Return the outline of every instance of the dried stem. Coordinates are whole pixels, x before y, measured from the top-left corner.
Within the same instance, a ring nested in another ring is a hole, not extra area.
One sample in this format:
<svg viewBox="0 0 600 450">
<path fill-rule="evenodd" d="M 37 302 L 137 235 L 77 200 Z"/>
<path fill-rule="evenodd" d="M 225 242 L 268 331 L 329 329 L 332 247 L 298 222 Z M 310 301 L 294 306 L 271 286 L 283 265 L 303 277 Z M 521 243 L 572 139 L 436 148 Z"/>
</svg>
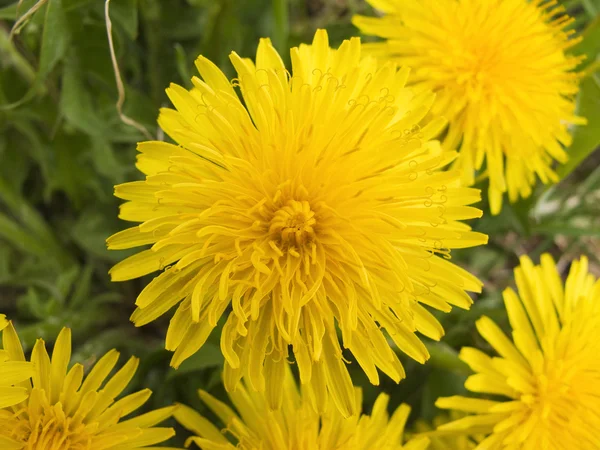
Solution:
<svg viewBox="0 0 600 450">
<path fill-rule="evenodd" d="M 125 91 L 123 82 L 120 73 L 113 42 L 112 31 L 112 24 L 109 13 L 109 6 L 110 0 L 105 0 L 105 18 L 108 40 L 113 68 L 118 92 L 118 99 L 116 103 L 116 108 L 118 112 L 119 116 L 123 123 L 134 127 L 142 133 L 146 138 L 150 140 L 154 139 L 151 133 L 142 125 L 126 115 L 121 111 L 125 100 Z"/>
</svg>

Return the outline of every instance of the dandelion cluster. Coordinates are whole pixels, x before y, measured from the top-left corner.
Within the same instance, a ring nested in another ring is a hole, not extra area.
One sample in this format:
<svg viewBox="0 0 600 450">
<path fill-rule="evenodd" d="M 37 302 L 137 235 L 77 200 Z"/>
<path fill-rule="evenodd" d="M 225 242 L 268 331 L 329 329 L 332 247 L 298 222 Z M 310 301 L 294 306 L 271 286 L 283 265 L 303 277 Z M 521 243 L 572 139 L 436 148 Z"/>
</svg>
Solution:
<svg viewBox="0 0 600 450">
<path fill-rule="evenodd" d="M 314 411 L 304 392 L 299 391 L 290 371 L 286 369 L 280 388 L 283 392 L 284 400 L 280 410 L 272 410 L 264 394 L 246 389 L 242 382 L 236 391 L 228 394 L 236 410 L 232 409 L 206 392 L 200 390 L 199 395 L 208 408 L 216 414 L 225 427 L 220 429 L 189 407 L 180 406 L 174 417 L 186 428 L 197 435 L 189 438 L 186 447 L 194 443 L 204 450 L 279 450 L 283 449 L 306 450 L 332 450 L 337 449 L 360 450 L 426 450 L 430 441 L 425 437 L 416 437 L 403 444 L 403 435 L 410 408 L 403 404 L 390 417 L 388 413 L 388 395 L 380 394 L 375 402 L 370 416 L 357 414 L 349 418 L 343 417 L 335 407 L 321 414 Z M 362 405 L 361 390 L 354 388 L 357 405 Z"/>
<path fill-rule="evenodd" d="M 421 419 L 409 424 L 410 407 L 380 392 L 368 414 L 362 414 L 362 390 L 354 385 L 348 369 L 378 386 L 382 374 L 397 383 L 406 376 L 403 355 L 423 365 L 430 356 L 422 337 L 440 341 L 445 331 L 439 320 L 454 307 L 468 309 L 483 283 L 451 260 L 453 250 L 485 245 L 489 237 L 470 228 L 466 221 L 481 217 L 479 190 L 470 186 L 489 177 L 490 212 L 500 214 L 505 193 L 511 202 L 530 196 L 537 182 L 558 182 L 555 165 L 567 161 L 572 127 L 586 122 L 576 114 L 575 100 L 583 73 L 575 72 L 582 58 L 568 54 L 575 42 L 572 20 L 556 0 L 367 0 L 378 12 L 376 17 L 354 16 L 353 21 L 364 33 L 381 39 L 364 44 L 354 37 L 331 49 L 327 32 L 318 29 L 312 42 L 290 49 L 290 71 L 268 38 L 260 39 L 254 59 L 229 54 L 236 76 L 231 80 L 210 60 L 200 55 L 189 89 L 172 83 L 166 91 L 173 107 L 161 108 L 158 123 L 169 140 L 139 142 L 136 166 L 144 178 L 115 186 L 115 196 L 124 201 L 118 215 L 131 226 L 106 239 L 110 250 L 137 249 L 109 270 L 113 282 L 153 276 L 137 296 L 131 320 L 138 327 L 169 318 L 164 344 L 175 370 L 202 349 L 213 333 L 219 334 L 221 375 L 231 406 L 199 389 L 202 411 L 180 404 L 139 414 L 151 395 L 150 389 L 129 393 L 139 362 L 134 356 L 118 369 L 119 353 L 113 349 L 96 361 L 72 364 L 71 329 L 62 328 L 49 355 L 44 340 L 38 339 L 27 358 L 13 324 L 0 313 L 0 450 L 176 450 L 163 446 L 176 432 L 160 424 L 171 418 L 192 433 L 184 446 L 210 450 L 529 450 L 600 449 L 600 285 L 584 257 L 572 263 L 565 282 L 551 255 L 543 254 L 539 266 L 523 255 L 515 272 L 516 288 L 502 292 L 512 336 L 485 315 L 476 322 L 476 329 L 495 354 L 465 346 L 458 355 L 473 371 L 464 384 L 471 394 L 437 398 L 437 417 L 424 401 Z M 96 266 L 80 271 L 77 263 L 58 278 L 45 311 L 36 311 L 37 295 L 33 289 L 19 307 L 55 325 L 57 317 L 75 321 Z M 0 213 L 0 238 L 24 239 L 37 256 L 59 242 L 27 205 L 19 211 L 20 198 L 10 182 L 1 189 L 13 218 Z M 16 74 L 31 75 L 28 61 L 13 46 L 13 38 L 39 7 L 46 6 L 46 24 L 64 20 L 61 5 L 37 3 L 16 22 L 6 41 Z M 69 54 L 67 74 L 62 77 L 60 109 L 81 135 L 76 107 L 65 108 L 81 89 L 78 62 Z M 105 5 L 107 33 L 119 92 L 117 111 L 122 121 L 144 132 L 144 127 L 123 114 L 124 91 L 113 42 L 108 0 Z M 177 372 L 167 367 L 166 383 L 173 374 L 191 382 L 210 362 L 200 353 Z M 453 354 L 438 351 L 440 366 L 463 365 Z M 429 399 L 439 391 L 432 376 L 423 390 Z M 44 30 L 41 58 L 53 53 Z M 39 67 L 53 70 L 62 54 Z M 67 268 L 72 258 L 61 254 L 55 260 Z M 6 111 L 30 99 L 31 88 L 22 100 L 7 105 Z M 72 283 L 79 272 L 87 277 L 79 287 Z M 29 136 L 29 127 L 24 125 L 15 129 Z M 22 330 L 23 338 L 42 326 Z M 73 302 L 62 301 L 72 290 Z"/>
<path fill-rule="evenodd" d="M 26 361 L 18 336 L 12 324 L 7 324 L 2 335 L 4 360 L 0 365 L 0 449 L 9 450 L 130 450 L 152 446 L 165 441 L 174 435 L 173 429 L 154 427 L 172 415 L 176 407 L 167 407 L 124 420 L 120 420 L 140 408 L 150 398 L 151 392 L 147 389 L 131 394 L 116 400 L 132 379 L 138 365 L 138 358 L 132 358 L 111 377 L 107 378 L 116 365 L 119 355 L 114 349 L 103 356 L 85 377 L 83 364 L 75 364 L 69 369 L 71 354 L 71 330 L 64 327 L 57 339 L 50 359 L 43 340 L 38 340 L 32 352 L 30 362 Z M 17 398 L 3 386 L 8 382 L 20 384 L 11 390 L 18 390 L 21 395 Z M 13 371 L 5 370 L 6 366 Z"/>
<path fill-rule="evenodd" d="M 312 44 L 291 49 L 292 73 L 288 73 L 268 38 L 258 45 L 256 62 L 230 54 L 239 78 L 230 83 L 218 68 L 202 56 L 195 62 L 203 80 L 194 77 L 191 91 L 172 84 L 167 92 L 176 109 L 162 109 L 159 125 L 178 145 L 161 142 L 141 142 L 137 166 L 146 176 L 145 180 L 116 186 L 116 196 L 128 201 L 121 207 L 120 218 L 138 224 L 107 239 L 111 250 L 151 244 L 149 248 L 117 264 L 110 272 L 114 281 L 127 280 L 162 270 L 140 294 L 131 320 L 138 326 L 150 323 L 177 305 L 166 336 L 166 348 L 175 352 L 171 364 L 177 367 L 202 346 L 223 315 L 220 347 L 225 357 L 224 384 L 230 392 L 245 375 L 252 390 L 265 391 L 271 407 L 281 407 L 282 397 L 279 387 L 291 349 L 315 410 L 324 411 L 330 398 L 345 416 L 356 411 L 354 390 L 343 359 L 337 333 L 340 328 L 343 347 L 350 350 L 373 384 L 379 383 L 378 369 L 397 381 L 404 377 L 403 367 L 387 339 L 415 360 L 425 362 L 429 354 L 415 331 L 438 340 L 444 331 L 425 305 L 447 312 L 454 305 L 468 309 L 472 300 L 465 291 L 480 292 L 481 282 L 449 261 L 450 249 L 484 244 L 488 239 L 460 221 L 481 216 L 481 211 L 469 205 L 480 200 L 479 190 L 459 186 L 457 172 L 441 170 L 454 159 L 455 153 L 441 151 L 438 141 L 432 140 L 444 125 L 442 118 L 423 122 L 435 98 L 429 91 L 416 95 L 405 87 L 409 70 L 361 56 L 360 39 L 346 40 L 336 51 L 329 48 L 327 32 L 318 30 Z M 244 103 L 239 100 L 234 87 L 240 88 Z"/>
<path fill-rule="evenodd" d="M 514 448 L 555 450 L 570 448 L 587 449 L 600 448 L 600 438 L 595 431 L 600 428 L 600 362 L 597 357 L 600 351 L 598 332 L 600 328 L 600 283 L 588 270 L 588 260 L 584 257 L 572 263 L 570 272 L 564 286 L 551 256 L 542 255 L 540 266 L 534 266 L 528 257 L 521 257 L 521 266 L 514 271 L 519 295 L 509 288 L 504 293 L 504 299 L 512 331 L 512 342 L 491 319 L 484 317 L 477 322 L 477 328 L 484 339 L 495 349 L 499 356 L 491 357 L 476 348 L 463 348 L 460 356 L 476 373 L 467 379 L 465 387 L 472 392 L 505 398 L 496 400 L 458 396 L 438 399 L 437 406 L 472 413 L 466 417 L 441 426 L 439 430 L 460 433 L 484 433 L 488 435 L 477 448 L 495 450 Z"/>
<path fill-rule="evenodd" d="M 491 211 L 495 214 L 500 213 L 503 193 L 508 191 L 510 202 L 530 195 L 537 175 L 543 183 L 556 182 L 558 178 L 552 167 L 553 160 L 563 163 L 568 159 L 563 146 L 569 146 L 572 140 L 568 128 L 570 124 L 582 124 L 585 120 L 575 115 L 575 95 L 578 91 L 578 74 L 573 71 L 581 59 L 567 54 L 566 50 L 578 42 L 566 29 L 573 21 L 554 0 L 368 0 L 372 5 L 386 14 L 378 18 L 356 16 L 353 21 L 364 33 L 382 37 L 386 41 L 363 45 L 366 51 L 383 59 L 389 59 L 412 68 L 412 84 L 416 90 L 433 90 L 438 97 L 431 111 L 450 120 L 443 146 L 448 149 L 461 148 L 456 164 L 460 168 L 465 185 L 473 184 L 475 171 L 481 168 L 486 160 L 486 171 L 490 178 L 489 196 Z"/>
</svg>

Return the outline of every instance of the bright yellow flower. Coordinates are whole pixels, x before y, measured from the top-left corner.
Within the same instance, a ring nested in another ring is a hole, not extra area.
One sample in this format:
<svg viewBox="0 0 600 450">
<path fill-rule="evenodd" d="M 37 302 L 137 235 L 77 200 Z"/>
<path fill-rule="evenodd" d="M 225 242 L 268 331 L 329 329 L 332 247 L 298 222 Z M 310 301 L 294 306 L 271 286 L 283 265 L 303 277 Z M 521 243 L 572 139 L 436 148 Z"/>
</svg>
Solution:
<svg viewBox="0 0 600 450">
<path fill-rule="evenodd" d="M 431 423 L 419 419 L 414 425 L 415 431 L 419 433 L 417 436 L 425 436 L 429 438 L 430 442 L 428 450 L 475 450 L 478 444 L 484 437 L 480 435 L 473 436 L 458 434 L 452 431 L 448 432 L 439 431 L 435 431 L 436 428 L 452 420 L 455 420 L 465 416 L 464 412 L 452 411 L 448 414 L 443 414 L 437 415 Z"/>
<path fill-rule="evenodd" d="M 431 112 L 447 117 L 450 124 L 444 143 L 444 148 L 455 149 L 460 145 L 460 154 L 456 164 L 462 169 L 463 181 L 468 185 L 473 184 L 475 171 L 481 168 L 485 159 L 490 180 L 489 196 L 492 213 L 497 214 L 501 209 L 503 193 L 507 191 L 511 202 L 530 195 L 537 175 L 543 183 L 557 182 L 557 176 L 551 167 L 554 160 L 564 163 L 568 158 L 562 146 L 568 146 L 571 142 L 568 125 L 586 123 L 574 114 L 578 75 L 572 71 L 581 59 L 565 54 L 565 50 L 577 42 L 565 28 L 572 22 L 555 0 L 367 0 L 387 15 L 380 18 L 356 16 L 353 22 L 365 33 L 383 37 L 387 41 L 365 45 L 365 50 L 382 58 L 388 58 L 412 69 L 414 89 L 434 90 L 438 96 Z"/>
<path fill-rule="evenodd" d="M 186 447 L 194 443 L 204 450 L 340 450 L 426 450 L 429 442 L 426 437 L 418 437 L 402 445 L 404 429 L 410 410 L 404 403 L 390 417 L 387 410 L 389 397 L 381 393 L 375 403 L 370 416 L 358 414 L 345 419 L 336 408 L 330 408 L 324 413 L 317 413 L 298 388 L 289 370 L 285 370 L 283 382 L 277 387 L 282 391 L 284 399 L 280 410 L 271 410 L 264 394 L 247 389 L 241 384 L 229 396 L 237 412 L 204 391 L 198 391 L 201 399 L 226 427 L 223 431 L 192 409 L 181 405 L 174 416 L 183 426 L 197 435 L 188 439 Z M 362 404 L 361 391 L 355 387 L 353 391 L 358 405 Z"/>
<path fill-rule="evenodd" d="M 351 351 L 374 385 L 379 382 L 378 368 L 397 382 L 404 377 L 403 367 L 387 339 L 417 361 L 424 362 L 429 356 L 416 331 L 439 340 L 444 330 L 422 303 L 447 312 L 453 304 L 467 309 L 472 301 L 465 291 L 481 291 L 480 281 L 448 261 L 450 249 L 484 244 L 488 239 L 459 221 L 481 216 L 481 210 L 466 205 L 479 201 L 480 191 L 459 187 L 456 173 L 441 171 L 456 155 L 441 152 L 439 142 L 430 140 L 444 123 L 438 119 L 419 126 L 434 98 L 427 93 L 416 96 L 404 86 L 409 72 L 389 63 L 379 66 L 373 58 L 361 58 L 361 44 L 357 38 L 344 42 L 338 50 L 329 49 L 326 31 L 317 31 L 313 44 L 291 49 L 293 72 L 289 74 L 268 38 L 260 41 L 255 62 L 231 54 L 244 104 L 221 71 L 203 56 L 195 62 L 204 81 L 194 77 L 191 91 L 174 84 L 166 91 L 177 109 L 162 109 L 158 123 L 180 146 L 159 142 L 140 143 L 137 167 L 146 175 L 146 180 L 117 186 L 115 195 L 129 201 L 121 206 L 121 219 L 142 223 L 108 238 L 109 249 L 123 249 L 152 243 L 152 247 L 123 261 L 110 270 L 113 281 L 127 280 L 163 270 L 138 296 L 132 319 L 137 326 L 147 324 L 178 305 L 166 335 L 166 348 L 175 352 L 171 363 L 176 367 L 200 348 L 223 315 L 226 319 L 221 334 L 221 348 L 225 358 L 224 384 L 230 392 L 245 374 L 252 388 L 263 392 L 269 379 L 268 399 L 274 408 L 280 407 L 282 396 L 278 386 L 286 366 L 290 345 L 300 371 L 301 380 L 311 391 L 315 409 L 323 411 L 329 397 L 346 416 L 356 410 L 353 387 L 343 359 L 335 326 L 340 328 L 344 347 Z"/>
<path fill-rule="evenodd" d="M 485 316 L 477 322 L 478 331 L 500 356 L 493 358 L 474 348 L 463 348 L 460 356 L 477 373 L 468 378 L 465 387 L 474 392 L 496 396 L 507 397 L 509 401 L 459 397 L 439 398 L 436 406 L 469 412 L 476 414 L 441 426 L 439 430 L 452 430 L 458 433 L 485 433 L 490 435 L 476 448 L 489 450 L 502 449 L 543 449 L 547 450 L 600 448 L 600 361 L 600 283 L 588 270 L 588 260 L 584 257 L 573 263 L 564 288 L 552 258 L 547 254 L 542 256 L 540 266 L 534 266 L 529 258 L 523 257 L 515 275 L 520 297 L 510 288 L 504 292 L 504 299 L 512 329 L 513 343 L 508 339 L 496 324 Z"/>
<path fill-rule="evenodd" d="M 105 381 L 116 365 L 119 355 L 115 350 L 109 352 L 97 362 L 88 375 L 84 378 L 84 367 L 78 363 L 68 370 L 71 354 L 71 331 L 65 327 L 59 335 L 50 358 L 46 350 L 44 341 L 39 339 L 33 349 L 31 359 L 34 369 L 31 383 L 28 379 L 22 385 L 26 391 L 26 399 L 20 404 L 0 409 L 0 449 L 7 450 L 130 450 L 151 446 L 156 450 L 162 447 L 153 446 L 174 436 L 174 429 L 153 427 L 172 415 L 176 407 L 167 407 L 125 420 L 120 420 L 142 406 L 151 395 L 151 391 L 147 389 L 128 395 L 115 402 L 115 398 L 124 390 L 133 376 L 138 365 L 138 358 L 132 358 L 112 377 Z M 4 351 L 12 361 L 25 365 L 25 358 L 15 329 L 10 324 L 3 332 Z"/>
<path fill-rule="evenodd" d="M 5 349 L 0 349 L 0 408 L 6 408 L 17 404 L 25 400 L 28 396 L 27 385 L 29 380 L 33 374 L 33 367 L 30 362 L 20 361 L 11 361 L 9 352 Z M 11 324 L 6 320 L 5 314 L 0 314 L 0 330 L 3 330 Z"/>
</svg>

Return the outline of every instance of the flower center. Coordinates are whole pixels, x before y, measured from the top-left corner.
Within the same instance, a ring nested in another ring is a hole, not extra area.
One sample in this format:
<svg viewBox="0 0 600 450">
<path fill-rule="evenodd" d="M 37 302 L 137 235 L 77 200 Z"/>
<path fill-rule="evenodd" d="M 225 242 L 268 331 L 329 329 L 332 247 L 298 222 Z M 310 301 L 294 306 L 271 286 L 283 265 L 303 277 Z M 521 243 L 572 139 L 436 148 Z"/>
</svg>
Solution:
<svg viewBox="0 0 600 450">
<path fill-rule="evenodd" d="M 315 214 L 311 209 L 308 201 L 300 201 L 290 200 L 281 208 L 275 213 L 270 223 L 269 233 L 279 235 L 282 243 L 284 243 L 300 246 L 312 239 L 315 235 L 314 226 L 316 223 Z"/>
<path fill-rule="evenodd" d="M 91 450 L 91 436 L 88 432 L 84 423 L 79 419 L 67 416 L 63 410 L 61 403 L 50 405 L 42 393 L 35 402 L 40 409 L 34 411 L 30 406 L 19 411 L 12 417 L 7 419 L 0 424 L 0 435 L 8 435 L 13 439 L 23 443 L 25 450 Z"/>
</svg>

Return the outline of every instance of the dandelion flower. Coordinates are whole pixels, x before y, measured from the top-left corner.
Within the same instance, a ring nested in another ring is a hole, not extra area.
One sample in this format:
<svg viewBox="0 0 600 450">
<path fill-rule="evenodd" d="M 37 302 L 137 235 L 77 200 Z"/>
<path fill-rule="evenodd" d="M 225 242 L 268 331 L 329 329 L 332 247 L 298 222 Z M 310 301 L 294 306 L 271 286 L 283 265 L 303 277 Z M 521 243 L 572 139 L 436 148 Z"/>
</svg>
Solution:
<svg viewBox="0 0 600 450">
<path fill-rule="evenodd" d="M 523 257 L 519 268 L 514 271 L 520 297 L 510 288 L 503 293 L 514 340 L 508 339 L 496 324 L 485 316 L 477 322 L 477 328 L 484 339 L 495 349 L 499 356 L 491 357 L 474 348 L 463 348 L 460 356 L 476 373 L 467 379 L 465 387 L 472 392 L 493 396 L 496 400 L 455 396 L 438 399 L 437 406 L 475 414 L 441 426 L 440 430 L 453 431 L 460 433 L 485 433 L 487 436 L 476 449 L 593 449 L 600 448 L 600 438 L 597 432 L 600 428 L 600 342 L 598 338 L 600 327 L 600 283 L 588 270 L 588 260 L 584 257 L 573 263 L 564 287 L 551 256 L 542 255 L 540 266 L 534 266 L 529 258 Z"/>
<path fill-rule="evenodd" d="M 194 443 L 203 450 L 279 450 L 283 449 L 306 450 L 426 450 L 429 443 L 427 437 L 419 437 L 402 444 L 405 425 L 410 411 L 409 407 L 403 403 L 390 417 L 387 410 L 389 397 L 381 393 L 375 402 L 370 416 L 357 414 L 348 418 L 343 417 L 335 407 L 322 414 L 315 412 L 307 399 L 298 389 L 290 370 L 286 370 L 283 382 L 279 387 L 283 393 L 284 400 L 280 410 L 272 410 L 264 394 L 247 389 L 242 384 L 228 396 L 235 407 L 235 411 L 206 392 L 199 390 L 201 399 L 226 427 L 222 430 L 192 409 L 181 404 L 174 416 L 180 424 L 197 435 L 188 439 L 186 447 Z M 362 403 L 361 390 L 357 388 L 353 390 L 358 406 Z"/>
<path fill-rule="evenodd" d="M 423 363 L 429 356 L 416 331 L 438 340 L 444 330 L 422 303 L 447 312 L 453 304 L 467 309 L 472 301 L 466 291 L 481 291 L 478 279 L 448 261 L 450 249 L 484 244 L 488 237 L 470 230 L 461 220 L 479 217 L 482 211 L 467 205 L 479 201 L 479 191 L 459 186 L 456 173 L 441 171 L 455 156 L 441 151 L 438 141 L 432 141 L 444 121 L 421 124 L 433 101 L 433 94 L 414 95 L 404 85 L 409 72 L 389 63 L 378 65 L 373 58 L 362 58 L 359 39 L 346 40 L 337 51 L 329 48 L 326 31 L 317 31 L 313 44 L 291 49 L 293 73 L 288 73 L 268 38 L 260 41 L 255 63 L 232 52 L 231 60 L 239 76 L 232 85 L 215 65 L 201 56 L 195 63 L 204 80 L 194 77 L 191 91 L 173 84 L 166 90 L 177 110 L 162 109 L 158 123 L 179 145 L 160 142 L 139 143 L 138 167 L 147 179 L 116 186 L 116 196 L 128 200 L 120 210 L 121 219 L 142 223 L 108 238 L 108 247 L 116 250 L 152 243 L 152 247 L 119 263 L 110 272 L 113 281 L 127 280 L 162 270 L 138 296 L 132 319 L 136 326 L 147 324 L 178 305 L 166 334 L 166 348 L 175 352 L 171 364 L 176 367 L 203 345 L 221 317 L 225 318 L 220 341 L 225 360 L 224 383 L 231 392 L 244 375 L 253 390 L 266 391 L 273 409 L 282 405 L 279 384 L 291 349 L 298 366 L 302 383 L 309 386 L 314 407 L 322 412 L 330 398 L 346 416 L 355 412 L 355 396 L 336 331 L 340 329 L 344 347 L 350 350 L 373 384 L 379 383 L 378 368 L 398 382 L 405 373 L 384 331 L 399 349 Z M 244 103 L 236 96 L 235 86 L 240 88 Z"/>
<path fill-rule="evenodd" d="M 450 149 L 461 148 L 456 164 L 460 167 L 464 184 L 473 185 L 475 171 L 481 168 L 485 159 L 490 182 L 489 197 L 491 210 L 495 215 L 501 211 L 503 193 L 507 191 L 511 202 L 530 196 L 537 176 L 543 183 L 556 182 L 558 178 L 552 167 L 553 161 L 566 162 L 567 156 L 563 146 L 569 146 L 572 139 L 568 130 L 569 125 L 586 123 L 574 115 L 575 107 L 574 97 L 578 90 L 578 75 L 572 71 L 581 59 L 564 53 L 568 48 L 578 42 L 566 28 L 573 22 L 555 0 L 367 0 L 387 15 L 380 18 L 356 16 L 353 21 L 364 33 L 383 37 L 385 41 L 365 45 L 365 50 L 382 58 L 387 58 L 412 68 L 414 89 L 434 90 L 438 96 L 431 112 L 448 118 L 449 124 L 443 147 Z"/>
<path fill-rule="evenodd" d="M 430 442 L 428 450 L 475 450 L 478 444 L 485 437 L 480 435 L 465 435 L 454 432 L 435 431 L 436 428 L 451 421 L 464 417 L 466 414 L 458 411 L 451 411 L 450 414 L 440 414 L 435 417 L 431 423 L 419 419 L 414 426 L 415 431 L 419 433 L 417 436 L 425 436 L 429 438 Z"/>
<path fill-rule="evenodd" d="M 11 361 L 10 354 L 5 348 L 0 351 L 0 408 L 6 408 L 17 404 L 23 401 L 27 398 L 28 392 L 26 388 L 27 382 L 33 374 L 33 367 L 30 362 L 20 361 Z M 0 330 L 3 330 L 10 325 L 4 314 L 0 314 Z"/>
<path fill-rule="evenodd" d="M 0 409 L 0 448 L 8 450 L 131 450 L 150 446 L 158 450 L 154 445 L 169 439 L 175 432 L 170 428 L 153 427 L 173 414 L 176 407 L 167 407 L 125 420 L 121 419 L 141 407 L 152 393 L 147 389 L 131 394 L 115 401 L 131 380 L 138 365 L 138 359 L 132 358 L 107 381 L 107 378 L 116 365 L 119 355 L 115 350 L 110 351 L 98 361 L 88 375 L 84 377 L 84 367 L 79 363 L 68 369 L 71 356 L 71 331 L 66 327 L 59 335 L 50 358 L 46 350 L 44 341 L 39 339 L 33 349 L 31 359 L 34 369 L 31 380 L 23 383 L 28 395 L 20 404 Z M 16 332 L 11 324 L 3 332 L 4 351 L 12 361 L 25 364 L 24 354 Z"/>
</svg>

